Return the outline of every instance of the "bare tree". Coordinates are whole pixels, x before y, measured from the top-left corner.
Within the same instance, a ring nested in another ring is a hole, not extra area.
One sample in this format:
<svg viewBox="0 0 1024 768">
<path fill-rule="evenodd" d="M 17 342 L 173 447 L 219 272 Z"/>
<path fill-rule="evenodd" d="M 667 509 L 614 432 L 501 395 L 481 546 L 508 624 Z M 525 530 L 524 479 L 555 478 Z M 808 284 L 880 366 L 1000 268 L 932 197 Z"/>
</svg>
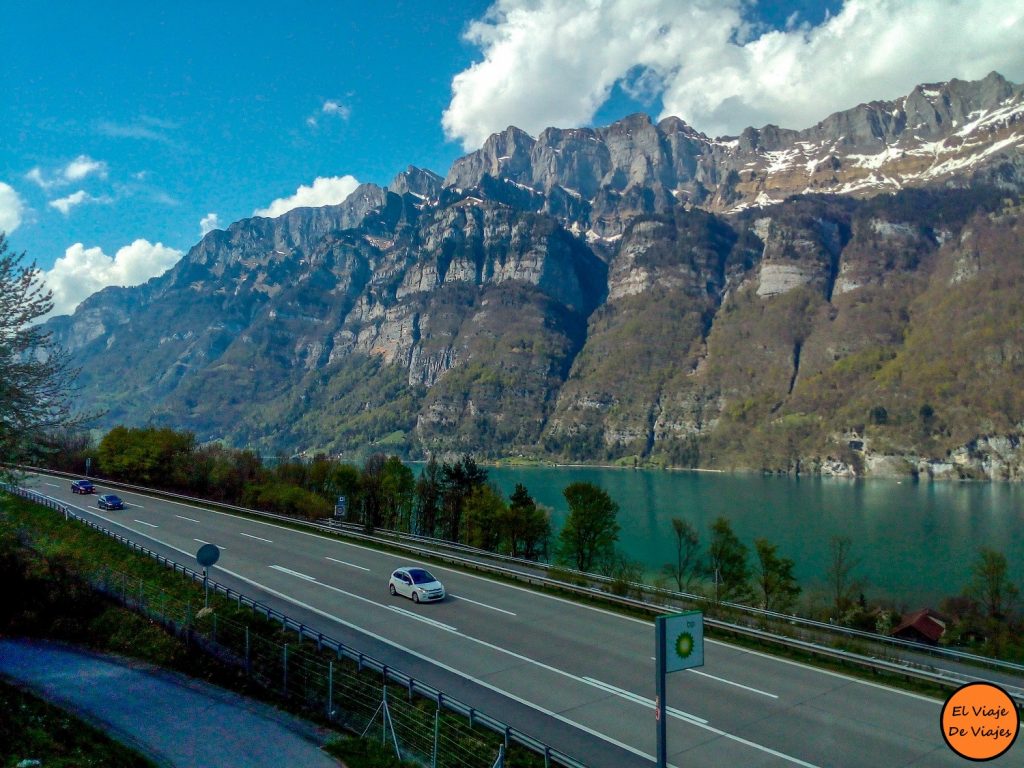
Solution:
<svg viewBox="0 0 1024 768">
<path fill-rule="evenodd" d="M 35 263 L 23 265 L 24 254 L 11 254 L 4 234 L 0 232 L 0 461 L 8 465 L 29 462 L 45 450 L 49 433 L 76 425 L 80 421 L 71 417 L 70 397 L 71 385 L 77 373 L 70 365 L 67 353 L 58 347 L 50 334 L 36 322 L 52 310 L 52 294 L 40 281 L 40 271 Z"/>
<path fill-rule="evenodd" d="M 833 617 L 836 621 L 853 606 L 856 593 L 863 587 L 861 581 L 853 577 L 853 573 L 860 563 L 860 559 L 852 555 L 853 542 L 851 538 L 846 536 L 832 536 L 829 546 L 829 558 L 825 574 L 826 582 L 834 613 Z"/>
<path fill-rule="evenodd" d="M 679 591 L 689 591 L 692 582 L 700 569 L 699 544 L 699 536 L 695 528 L 687 521 L 678 517 L 673 517 L 671 523 L 675 537 L 676 553 L 675 563 L 668 563 L 663 566 L 663 572 L 675 580 Z"/>
</svg>

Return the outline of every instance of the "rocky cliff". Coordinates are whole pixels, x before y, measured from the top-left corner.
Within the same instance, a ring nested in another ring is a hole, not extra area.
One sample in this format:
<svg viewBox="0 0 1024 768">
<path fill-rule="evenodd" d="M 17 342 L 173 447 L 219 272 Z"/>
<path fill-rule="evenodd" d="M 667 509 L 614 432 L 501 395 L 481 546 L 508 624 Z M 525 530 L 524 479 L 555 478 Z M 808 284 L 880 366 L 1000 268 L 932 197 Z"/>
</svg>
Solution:
<svg viewBox="0 0 1024 768">
<path fill-rule="evenodd" d="M 1024 90 L 994 74 L 984 80 L 920 86 L 900 101 L 862 105 L 800 132 L 767 127 L 711 140 L 673 117 L 656 124 L 639 114 L 602 129 L 548 129 L 535 138 L 511 127 L 453 165 L 446 177 L 410 166 L 384 188 L 364 184 L 339 206 L 295 210 L 275 219 L 251 218 L 206 235 L 171 271 L 139 288 L 103 290 L 49 326 L 80 363 L 83 402 L 106 410 L 103 424 L 157 422 L 195 430 L 198 437 L 279 452 L 321 450 L 350 453 L 376 446 L 409 453 L 450 452 L 845 474 L 916 473 L 937 476 L 1024 476 L 1024 391 L 1017 385 L 1024 362 L 1024 244 L 1019 196 L 1024 180 Z"/>
</svg>

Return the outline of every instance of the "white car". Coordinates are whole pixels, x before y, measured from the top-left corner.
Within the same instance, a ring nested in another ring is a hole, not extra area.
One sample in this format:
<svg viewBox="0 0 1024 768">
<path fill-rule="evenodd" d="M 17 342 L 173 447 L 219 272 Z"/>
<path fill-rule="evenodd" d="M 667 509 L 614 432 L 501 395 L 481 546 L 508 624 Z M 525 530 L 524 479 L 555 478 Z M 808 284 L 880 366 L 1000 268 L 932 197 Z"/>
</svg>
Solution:
<svg viewBox="0 0 1024 768">
<path fill-rule="evenodd" d="M 415 603 L 442 600 L 446 594 L 444 587 L 434 576 L 423 568 L 409 566 L 396 569 L 390 577 L 389 590 L 391 595 L 400 595 L 411 598 Z"/>
</svg>

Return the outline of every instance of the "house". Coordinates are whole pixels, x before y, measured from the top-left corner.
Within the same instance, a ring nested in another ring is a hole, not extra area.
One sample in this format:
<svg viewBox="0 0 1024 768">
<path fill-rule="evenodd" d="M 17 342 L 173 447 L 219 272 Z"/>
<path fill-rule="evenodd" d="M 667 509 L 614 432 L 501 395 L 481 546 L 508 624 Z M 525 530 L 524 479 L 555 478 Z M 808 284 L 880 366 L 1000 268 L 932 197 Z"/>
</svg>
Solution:
<svg viewBox="0 0 1024 768">
<path fill-rule="evenodd" d="M 948 619 L 929 608 L 924 608 L 915 612 L 904 615 L 898 625 L 890 632 L 890 636 L 910 641 L 933 645 L 937 645 L 945 631 Z"/>
</svg>

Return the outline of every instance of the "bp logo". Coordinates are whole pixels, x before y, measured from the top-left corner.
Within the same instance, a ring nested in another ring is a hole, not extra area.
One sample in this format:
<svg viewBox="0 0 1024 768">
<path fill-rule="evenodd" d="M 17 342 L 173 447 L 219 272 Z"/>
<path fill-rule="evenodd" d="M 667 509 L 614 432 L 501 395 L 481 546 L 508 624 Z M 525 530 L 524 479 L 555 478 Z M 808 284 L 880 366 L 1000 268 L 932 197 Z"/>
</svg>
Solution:
<svg viewBox="0 0 1024 768">
<path fill-rule="evenodd" d="M 675 644 L 675 649 L 676 653 L 680 658 L 685 659 L 690 656 L 694 649 L 694 639 L 691 633 L 684 632 L 678 635 Z"/>
</svg>

